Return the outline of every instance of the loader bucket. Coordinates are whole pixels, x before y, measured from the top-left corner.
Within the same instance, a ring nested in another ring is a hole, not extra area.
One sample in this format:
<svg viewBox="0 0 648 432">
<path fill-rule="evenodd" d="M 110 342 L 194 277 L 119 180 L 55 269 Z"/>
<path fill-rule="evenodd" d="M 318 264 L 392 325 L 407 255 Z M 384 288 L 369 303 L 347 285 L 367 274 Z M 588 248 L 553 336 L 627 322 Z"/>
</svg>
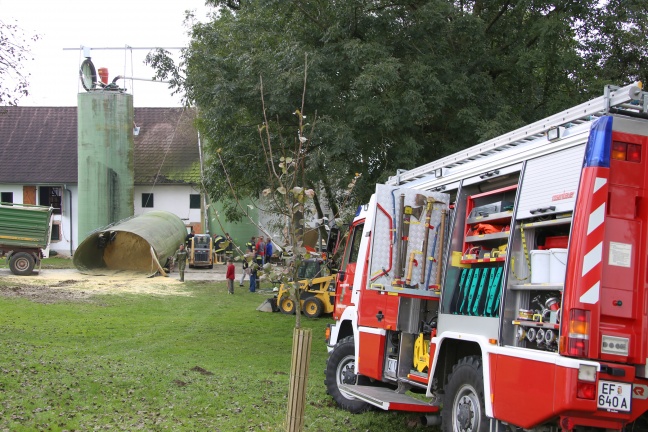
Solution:
<svg viewBox="0 0 648 432">
<path fill-rule="evenodd" d="M 264 301 L 260 306 L 256 308 L 257 311 L 266 312 L 276 312 L 278 311 L 277 304 L 277 299 L 275 298 L 269 298 Z"/>
</svg>

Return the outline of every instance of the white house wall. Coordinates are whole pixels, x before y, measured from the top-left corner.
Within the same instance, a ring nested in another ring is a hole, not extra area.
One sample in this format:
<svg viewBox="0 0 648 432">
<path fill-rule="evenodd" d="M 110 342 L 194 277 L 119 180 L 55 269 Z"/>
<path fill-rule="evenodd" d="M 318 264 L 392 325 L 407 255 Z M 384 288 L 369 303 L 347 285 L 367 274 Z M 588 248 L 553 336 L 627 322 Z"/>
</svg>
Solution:
<svg viewBox="0 0 648 432">
<path fill-rule="evenodd" d="M 201 223 L 201 209 L 190 209 L 190 194 L 199 194 L 201 193 L 192 186 L 180 185 L 156 185 L 155 187 L 147 186 L 135 186 L 134 191 L 134 212 L 136 216 L 154 210 L 162 210 L 170 212 L 176 215 L 187 225 Z M 142 193 L 153 193 L 153 207 L 145 208 L 142 207 Z"/>
<path fill-rule="evenodd" d="M 134 212 L 136 216 L 152 210 L 164 210 L 176 214 L 187 225 L 201 223 L 201 209 L 189 209 L 190 194 L 200 194 L 192 186 L 178 185 L 166 186 L 162 185 L 153 187 L 147 186 L 134 186 Z M 60 225 L 61 240 L 51 242 L 49 251 L 56 251 L 57 255 L 68 256 L 74 252 L 82 239 L 78 239 L 78 185 L 49 184 L 44 186 L 59 186 L 63 190 L 61 215 L 53 215 L 53 222 Z M 0 184 L 0 192 L 13 192 L 14 203 L 23 203 L 23 185 L 9 184 Z M 142 208 L 141 193 L 154 193 L 154 208 Z"/>
</svg>

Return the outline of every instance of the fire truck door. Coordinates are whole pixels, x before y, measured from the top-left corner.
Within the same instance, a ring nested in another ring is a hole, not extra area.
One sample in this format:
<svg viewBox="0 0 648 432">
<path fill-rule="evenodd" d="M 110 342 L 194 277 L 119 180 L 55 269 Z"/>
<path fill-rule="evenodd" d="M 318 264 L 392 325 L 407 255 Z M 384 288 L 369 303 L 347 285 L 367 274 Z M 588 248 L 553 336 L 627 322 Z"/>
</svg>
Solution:
<svg viewBox="0 0 648 432">
<path fill-rule="evenodd" d="M 350 237 L 345 250 L 343 258 L 337 278 L 336 300 L 335 305 L 336 310 L 335 315 L 339 316 L 345 308 L 353 303 L 352 298 L 356 267 L 360 250 L 360 243 L 362 238 L 362 234 L 364 226 L 364 220 L 360 220 L 351 226 L 349 235 Z"/>
</svg>

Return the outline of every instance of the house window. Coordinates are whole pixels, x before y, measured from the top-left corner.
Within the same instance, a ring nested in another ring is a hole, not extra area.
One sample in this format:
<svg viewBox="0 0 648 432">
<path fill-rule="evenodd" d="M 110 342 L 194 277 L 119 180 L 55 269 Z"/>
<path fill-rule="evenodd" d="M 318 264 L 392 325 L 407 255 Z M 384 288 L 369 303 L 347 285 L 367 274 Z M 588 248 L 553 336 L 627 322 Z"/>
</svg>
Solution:
<svg viewBox="0 0 648 432">
<path fill-rule="evenodd" d="M 39 204 L 43 206 L 50 206 L 54 208 L 53 214 L 61 214 L 61 201 L 62 187 L 58 187 L 40 186 L 39 189 Z"/>
<path fill-rule="evenodd" d="M 54 242 L 62 240 L 61 239 L 61 235 L 60 224 L 58 223 L 53 223 L 52 225 L 50 237 L 50 241 Z"/>
<path fill-rule="evenodd" d="M 142 193 L 142 207 L 145 208 L 153 208 L 154 206 L 154 198 L 153 193 Z"/>
<path fill-rule="evenodd" d="M 0 202 L 7 203 L 13 203 L 13 192 L 0 192 Z"/>
<path fill-rule="evenodd" d="M 201 207 L 201 203 L 200 194 L 190 194 L 190 209 L 200 209 Z"/>
</svg>

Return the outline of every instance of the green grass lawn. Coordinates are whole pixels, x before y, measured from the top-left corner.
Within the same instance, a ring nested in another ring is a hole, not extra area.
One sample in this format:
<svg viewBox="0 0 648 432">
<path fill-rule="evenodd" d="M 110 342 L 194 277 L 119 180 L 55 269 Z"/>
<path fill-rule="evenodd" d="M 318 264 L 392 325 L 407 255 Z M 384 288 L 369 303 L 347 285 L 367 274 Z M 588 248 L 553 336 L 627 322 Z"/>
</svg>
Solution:
<svg viewBox="0 0 648 432">
<path fill-rule="evenodd" d="M 286 408 L 294 317 L 276 313 L 262 313 L 254 310 L 266 297 L 237 288 L 235 295 L 227 295 L 225 283 L 191 283 L 186 284 L 193 296 L 120 295 L 98 296 L 76 302 L 39 303 L 29 299 L 0 296 L 0 431 L 145 430 L 282 431 Z M 307 390 L 306 431 L 354 431 L 431 430 L 417 425 L 417 416 L 377 411 L 354 415 L 338 409 L 325 391 L 322 378 L 326 355 L 323 333 L 330 318 L 302 319 L 304 326 L 313 329 L 312 355 Z M 0 290 L 11 290 L 9 283 L 0 279 Z"/>
</svg>

